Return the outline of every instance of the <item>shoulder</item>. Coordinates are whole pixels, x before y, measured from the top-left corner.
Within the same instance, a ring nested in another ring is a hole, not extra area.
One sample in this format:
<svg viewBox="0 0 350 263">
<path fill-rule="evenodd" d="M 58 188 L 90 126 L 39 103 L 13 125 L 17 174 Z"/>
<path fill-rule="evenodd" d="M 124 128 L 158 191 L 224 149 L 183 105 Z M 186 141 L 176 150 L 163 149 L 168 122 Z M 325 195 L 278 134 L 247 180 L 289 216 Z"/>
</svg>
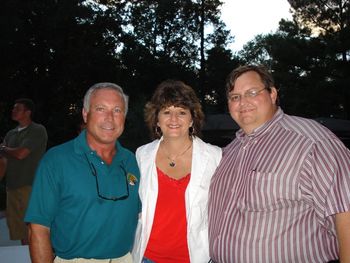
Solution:
<svg viewBox="0 0 350 263">
<path fill-rule="evenodd" d="M 197 137 L 195 137 L 193 141 L 196 150 L 197 149 L 200 151 L 204 151 L 209 153 L 210 154 L 219 155 L 220 157 L 222 153 L 222 149 L 219 147 L 215 145 L 213 145 L 209 143 L 204 142 L 203 140 Z"/>
<path fill-rule="evenodd" d="M 6 133 L 5 138 L 6 140 L 6 137 L 12 136 L 15 132 L 16 134 L 17 128 L 12 128 L 14 129 L 11 129 Z"/>
<path fill-rule="evenodd" d="M 125 146 L 121 146 L 119 143 L 118 147 L 121 147 L 122 153 L 124 157 L 129 158 L 134 158 L 135 154 L 130 150 L 129 149 L 124 147 Z"/>
<path fill-rule="evenodd" d="M 72 158 L 70 157 L 76 153 L 76 152 L 74 148 L 74 144 L 73 140 L 71 140 L 69 141 L 64 143 L 56 146 L 51 147 L 45 154 L 43 158 L 43 159 L 47 160 L 52 159 L 67 159 Z"/>
<path fill-rule="evenodd" d="M 136 164 L 136 160 L 134 152 L 133 152 L 127 148 L 123 147 L 118 141 L 117 144 L 117 150 L 119 147 L 119 152 L 120 150 L 122 160 L 127 162 L 130 163 Z"/>
<path fill-rule="evenodd" d="M 217 164 L 219 163 L 222 157 L 222 149 L 219 147 L 205 142 L 196 136 L 193 141 L 194 147 L 193 149 L 194 159 L 197 162 L 202 162 L 206 160 L 216 165 Z"/>
<path fill-rule="evenodd" d="M 282 128 L 290 132 L 292 132 L 311 141 L 316 142 L 322 140 L 337 139 L 336 135 L 334 134 L 327 128 L 314 120 L 301 117 L 284 114 L 284 116 L 280 123 Z"/>
<path fill-rule="evenodd" d="M 47 133 L 46 128 L 41 124 L 37 124 L 39 123 L 32 122 L 28 128 L 28 131 L 29 129 L 30 133 L 35 134 L 40 134 L 42 136 L 46 136 L 47 138 Z"/>
<path fill-rule="evenodd" d="M 143 145 L 138 148 L 137 148 L 136 152 L 136 156 L 142 156 L 146 154 L 149 154 L 157 149 L 158 149 L 159 144 L 159 140 L 155 140 L 147 144 Z"/>
<path fill-rule="evenodd" d="M 32 122 L 30 126 L 31 129 L 40 130 L 45 130 L 46 131 L 45 125 L 44 127 L 42 124 L 37 124 L 39 123 Z"/>
</svg>

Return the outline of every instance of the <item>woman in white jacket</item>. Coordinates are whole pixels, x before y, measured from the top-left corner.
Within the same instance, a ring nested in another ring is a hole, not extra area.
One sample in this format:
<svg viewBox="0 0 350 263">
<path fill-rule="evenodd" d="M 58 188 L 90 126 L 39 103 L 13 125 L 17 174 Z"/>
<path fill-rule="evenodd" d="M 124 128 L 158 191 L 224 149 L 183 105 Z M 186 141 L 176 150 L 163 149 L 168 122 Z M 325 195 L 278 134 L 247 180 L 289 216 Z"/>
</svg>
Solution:
<svg viewBox="0 0 350 263">
<path fill-rule="evenodd" d="M 133 258 L 135 263 L 145 262 L 168 263 L 183 263 L 187 262 L 202 263 L 209 261 L 209 256 L 207 222 L 207 209 L 208 191 L 211 178 L 221 159 L 221 148 L 205 143 L 199 137 L 204 117 L 199 100 L 192 88 L 180 81 L 167 80 L 161 83 L 157 88 L 150 102 L 145 105 L 145 119 L 153 137 L 154 141 L 137 149 L 136 156 L 141 174 L 139 193 L 142 204 L 142 208 L 137 229 L 133 251 Z"/>
</svg>

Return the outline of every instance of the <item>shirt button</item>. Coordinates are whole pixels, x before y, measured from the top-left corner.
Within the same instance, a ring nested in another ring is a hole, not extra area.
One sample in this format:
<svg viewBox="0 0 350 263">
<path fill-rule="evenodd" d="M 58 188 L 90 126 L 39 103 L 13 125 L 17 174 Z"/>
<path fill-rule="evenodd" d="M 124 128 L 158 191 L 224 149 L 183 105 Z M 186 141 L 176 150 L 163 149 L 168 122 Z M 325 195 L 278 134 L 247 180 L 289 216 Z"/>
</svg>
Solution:
<svg viewBox="0 0 350 263">
<path fill-rule="evenodd" d="M 101 160 L 101 164 L 104 164 L 103 160 L 102 162 Z"/>
</svg>

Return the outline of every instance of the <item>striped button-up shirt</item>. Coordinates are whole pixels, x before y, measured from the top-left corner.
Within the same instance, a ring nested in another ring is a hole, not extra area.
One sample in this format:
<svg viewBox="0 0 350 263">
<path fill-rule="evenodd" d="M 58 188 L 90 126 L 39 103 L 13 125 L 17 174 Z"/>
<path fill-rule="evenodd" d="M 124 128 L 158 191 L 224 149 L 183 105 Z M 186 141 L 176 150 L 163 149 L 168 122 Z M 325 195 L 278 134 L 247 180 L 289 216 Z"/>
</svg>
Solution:
<svg viewBox="0 0 350 263">
<path fill-rule="evenodd" d="M 338 138 L 326 128 L 314 121 L 284 114 L 280 108 L 272 119 L 249 135 L 244 134 L 242 130 L 238 131 L 236 139 L 225 148 L 221 162 L 212 179 L 209 194 L 209 232 L 210 254 L 214 262 L 227 263 L 288 262 L 292 263 L 313 262 L 325 262 L 338 258 L 338 247 L 335 228 L 335 213 L 350 211 L 350 152 Z"/>
</svg>

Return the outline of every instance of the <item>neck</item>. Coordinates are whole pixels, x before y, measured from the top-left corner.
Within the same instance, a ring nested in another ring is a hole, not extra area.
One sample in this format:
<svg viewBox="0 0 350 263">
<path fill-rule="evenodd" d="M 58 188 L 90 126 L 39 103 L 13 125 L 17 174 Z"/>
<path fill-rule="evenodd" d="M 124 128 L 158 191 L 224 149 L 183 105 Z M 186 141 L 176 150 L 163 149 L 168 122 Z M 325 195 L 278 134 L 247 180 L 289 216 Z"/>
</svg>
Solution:
<svg viewBox="0 0 350 263">
<path fill-rule="evenodd" d="M 163 146 L 167 151 L 170 155 L 179 153 L 179 151 L 183 150 L 183 149 L 188 147 L 192 142 L 192 138 L 188 137 L 184 137 L 186 138 L 175 138 L 177 139 L 169 138 L 163 138 L 162 144 Z"/>
<path fill-rule="evenodd" d="M 87 136 L 87 142 L 89 146 L 92 150 L 96 151 L 97 155 L 105 162 L 108 164 L 111 164 L 114 157 L 117 151 L 115 144 L 105 144 L 99 143 L 90 139 L 89 140 L 89 136 Z"/>
<path fill-rule="evenodd" d="M 31 124 L 32 122 L 32 120 L 30 119 L 25 119 L 27 120 L 22 120 L 18 121 L 19 125 L 20 128 L 25 127 Z"/>
<path fill-rule="evenodd" d="M 108 164 L 111 164 L 113 160 L 113 158 L 116 154 L 117 150 L 115 147 L 111 148 L 100 148 L 102 147 L 96 148 L 91 148 L 96 151 L 97 155 L 105 162 Z"/>
<path fill-rule="evenodd" d="M 186 156 L 192 147 L 192 141 L 190 137 L 185 138 L 187 139 L 179 140 L 163 140 L 161 146 L 160 145 L 161 151 L 165 157 L 166 161 L 171 168 L 176 168 L 179 160 L 180 160 L 185 156 Z"/>
</svg>

